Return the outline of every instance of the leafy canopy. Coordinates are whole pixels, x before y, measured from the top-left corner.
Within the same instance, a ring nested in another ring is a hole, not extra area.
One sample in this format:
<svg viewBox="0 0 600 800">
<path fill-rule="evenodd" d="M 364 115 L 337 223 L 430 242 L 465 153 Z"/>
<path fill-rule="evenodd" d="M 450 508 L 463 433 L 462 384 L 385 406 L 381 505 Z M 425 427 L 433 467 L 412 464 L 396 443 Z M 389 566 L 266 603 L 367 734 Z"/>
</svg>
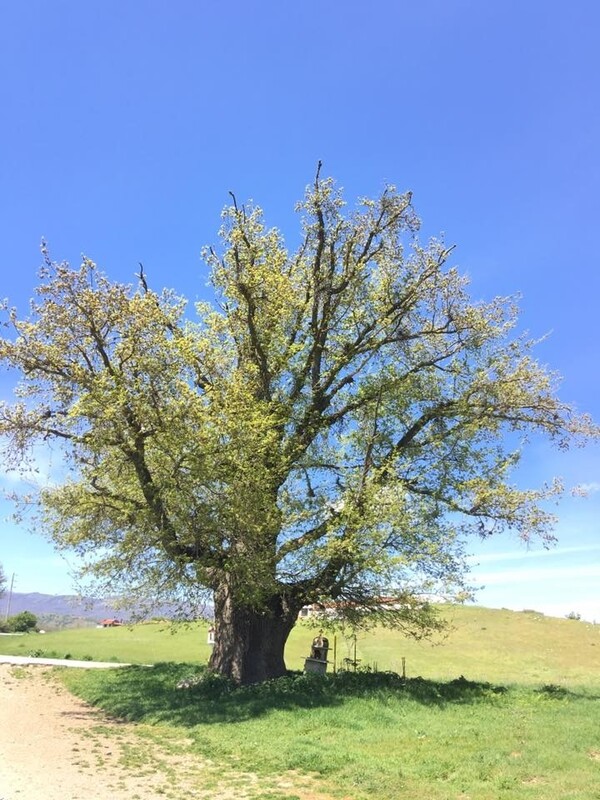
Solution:
<svg viewBox="0 0 600 800">
<path fill-rule="evenodd" d="M 46 260 L 29 318 L 8 312 L 13 331 L 0 344 L 0 358 L 20 373 L 18 400 L 0 407 L 0 429 L 13 465 L 22 464 L 38 443 L 57 442 L 66 470 L 64 481 L 41 490 L 42 524 L 59 547 L 75 550 L 104 590 L 187 601 L 200 588 L 214 589 L 226 580 L 237 602 L 257 608 L 278 592 L 298 602 L 337 600 L 355 618 L 370 606 L 394 624 L 418 621 L 423 598 L 433 593 L 454 596 L 464 591 L 464 546 L 470 533 L 483 536 L 510 529 L 524 540 L 550 538 L 552 521 L 542 502 L 560 490 L 556 482 L 540 489 L 521 489 L 510 480 L 522 440 L 541 432 L 561 446 L 599 433 L 592 423 L 556 398 L 556 377 L 534 361 L 531 340 L 515 333 L 518 312 L 512 297 L 474 303 L 467 294 L 468 280 L 446 262 L 452 250 L 436 239 L 421 244 L 411 198 L 392 187 L 349 212 L 334 182 L 318 174 L 298 208 L 302 223 L 302 244 L 289 254 L 278 229 L 266 227 L 261 208 L 232 206 L 224 210 L 220 249 L 205 250 L 216 301 L 196 305 L 196 316 L 173 291 L 150 289 L 142 268 L 135 287 L 112 282 L 86 258 L 78 270 Z M 378 598 L 385 591 L 405 601 L 383 610 Z"/>
</svg>

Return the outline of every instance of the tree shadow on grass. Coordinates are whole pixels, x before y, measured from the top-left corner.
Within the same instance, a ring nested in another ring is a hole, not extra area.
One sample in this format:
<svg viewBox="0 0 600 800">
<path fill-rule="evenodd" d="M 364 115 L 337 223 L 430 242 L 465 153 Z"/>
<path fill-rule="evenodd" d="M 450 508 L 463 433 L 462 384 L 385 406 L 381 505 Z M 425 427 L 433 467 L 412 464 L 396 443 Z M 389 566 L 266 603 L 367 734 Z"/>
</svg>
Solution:
<svg viewBox="0 0 600 800">
<path fill-rule="evenodd" d="M 561 700 L 587 700 L 596 701 L 600 700 L 600 695 L 591 693 L 585 690 L 576 691 L 568 689 L 564 686 L 553 684 L 547 684 L 536 690 L 536 694 L 551 698 Z"/>
<path fill-rule="evenodd" d="M 265 715 L 273 711 L 338 707 L 356 697 L 388 702 L 393 699 L 414 701 L 424 705 L 440 707 L 459 704 L 490 703 L 493 698 L 506 692 L 506 687 L 466 680 L 464 676 L 446 683 L 418 678 L 405 680 L 395 673 L 340 673 L 336 675 L 320 676 L 312 674 L 292 673 L 286 677 L 260 684 L 238 687 L 218 676 L 207 673 L 204 668 L 181 664 L 162 663 L 151 668 L 135 667 L 123 668 L 101 676 L 92 698 L 86 690 L 86 696 L 112 716 L 130 721 L 157 722 L 189 727 L 201 724 L 237 722 Z"/>
</svg>

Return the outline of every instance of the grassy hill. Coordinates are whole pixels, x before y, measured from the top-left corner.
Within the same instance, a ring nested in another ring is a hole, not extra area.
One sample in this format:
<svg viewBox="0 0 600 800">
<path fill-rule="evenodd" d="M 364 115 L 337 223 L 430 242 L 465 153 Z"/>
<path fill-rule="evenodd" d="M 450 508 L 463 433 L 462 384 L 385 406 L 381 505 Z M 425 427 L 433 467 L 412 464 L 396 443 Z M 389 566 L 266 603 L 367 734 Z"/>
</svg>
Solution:
<svg viewBox="0 0 600 800">
<path fill-rule="evenodd" d="M 434 644 L 406 639 L 391 631 L 381 631 L 358 639 L 358 656 L 369 662 L 376 661 L 379 668 L 398 671 L 402 655 L 406 658 L 407 676 L 417 675 L 443 681 L 463 674 L 471 680 L 516 683 L 588 683 L 592 677 L 598 676 L 600 668 L 600 626 L 580 621 L 554 618 L 533 612 L 517 612 L 476 607 L 445 607 L 444 614 L 450 625 L 445 637 Z"/>
<path fill-rule="evenodd" d="M 598 675 L 600 668 L 600 626 L 580 621 L 547 617 L 534 612 L 517 612 L 476 607 L 444 606 L 442 611 L 449 624 L 446 634 L 433 642 L 412 640 L 395 631 L 381 629 L 357 635 L 356 656 L 362 667 L 401 672 L 404 657 L 407 677 L 419 676 L 435 680 L 448 680 L 462 675 L 471 680 L 531 684 L 587 684 Z M 7 654 L 27 654 L 37 651 L 64 657 L 122 661 L 134 663 L 183 662 L 199 664 L 206 663 L 210 653 L 206 624 L 172 626 L 168 623 L 151 622 L 128 627 L 104 629 L 76 629 L 0 639 L 0 650 Z M 286 651 L 286 663 L 291 670 L 301 670 L 316 629 L 300 622 L 291 634 Z M 344 658 L 354 658 L 354 640 L 337 633 L 337 667 L 342 666 Z M 335 634 L 329 633 L 331 646 Z"/>
</svg>

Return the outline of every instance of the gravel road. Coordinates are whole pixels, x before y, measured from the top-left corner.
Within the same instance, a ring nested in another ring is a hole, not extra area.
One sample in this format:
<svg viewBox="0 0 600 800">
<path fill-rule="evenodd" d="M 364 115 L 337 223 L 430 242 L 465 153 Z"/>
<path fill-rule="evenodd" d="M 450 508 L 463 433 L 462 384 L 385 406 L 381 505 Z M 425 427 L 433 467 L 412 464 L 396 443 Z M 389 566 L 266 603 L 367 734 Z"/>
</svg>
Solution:
<svg viewBox="0 0 600 800">
<path fill-rule="evenodd" d="M 129 666 L 129 664 L 113 662 L 97 662 L 88 660 L 84 661 L 69 659 L 38 658 L 26 656 L 0 655 L 0 664 L 7 664 L 24 666 L 29 665 L 56 666 L 60 666 L 76 668 L 116 668 L 125 666 Z"/>
</svg>

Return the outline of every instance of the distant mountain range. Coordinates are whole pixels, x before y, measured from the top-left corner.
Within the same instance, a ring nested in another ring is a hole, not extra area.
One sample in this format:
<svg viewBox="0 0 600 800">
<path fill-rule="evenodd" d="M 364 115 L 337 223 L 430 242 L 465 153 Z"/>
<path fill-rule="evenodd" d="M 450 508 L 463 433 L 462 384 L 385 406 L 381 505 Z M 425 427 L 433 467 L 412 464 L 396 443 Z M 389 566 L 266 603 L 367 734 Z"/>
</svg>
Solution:
<svg viewBox="0 0 600 800">
<path fill-rule="evenodd" d="M 6 614 L 13 616 L 23 611 L 29 611 L 37 617 L 39 625 L 48 630 L 58 628 L 92 626 L 107 618 L 116 618 L 127 621 L 136 615 L 122 608 L 116 610 L 109 599 L 99 600 L 71 595 L 53 595 L 38 593 L 23 593 L 13 592 L 9 603 L 9 595 L 6 591 L 0 599 L 0 620 L 4 620 Z M 176 616 L 175 608 L 165 605 L 153 607 L 152 616 L 169 619 Z M 212 606 L 209 605 L 197 610 L 195 617 L 212 617 Z"/>
<path fill-rule="evenodd" d="M 51 595 L 39 593 L 23 593 L 13 592 L 10 601 L 10 608 L 9 612 L 11 616 L 24 611 L 29 611 L 41 618 L 53 615 L 98 621 L 108 617 L 121 617 L 123 612 L 117 612 L 108 601 L 102 601 L 68 595 Z M 0 600 L 0 614 L 3 618 L 7 611 L 9 599 L 7 591 Z"/>
</svg>

